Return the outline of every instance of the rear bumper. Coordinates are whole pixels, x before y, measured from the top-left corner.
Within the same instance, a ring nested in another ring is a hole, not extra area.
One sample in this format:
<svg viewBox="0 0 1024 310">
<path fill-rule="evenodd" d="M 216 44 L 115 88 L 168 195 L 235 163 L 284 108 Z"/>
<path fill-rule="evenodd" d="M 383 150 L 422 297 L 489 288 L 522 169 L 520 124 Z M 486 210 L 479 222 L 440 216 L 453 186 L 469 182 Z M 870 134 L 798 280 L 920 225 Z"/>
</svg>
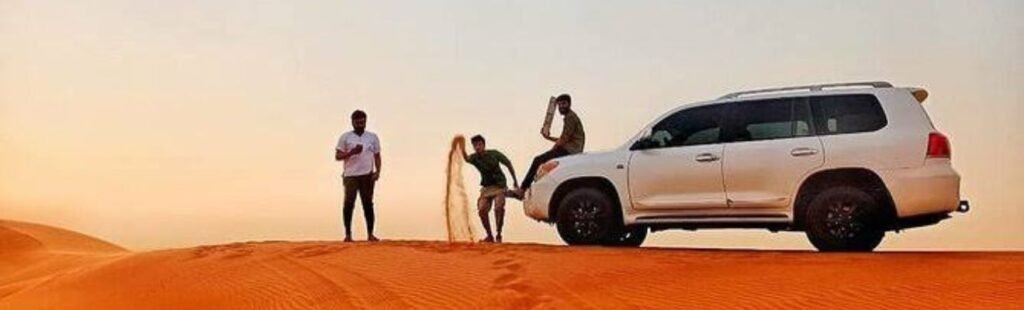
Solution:
<svg viewBox="0 0 1024 310">
<path fill-rule="evenodd" d="M 894 229 L 899 230 L 927 226 L 936 224 L 944 220 L 951 218 L 950 213 L 935 213 L 933 214 L 924 214 L 901 218 L 896 221 Z M 970 211 L 970 203 L 966 200 L 961 200 L 955 212 L 966 213 Z"/>
<path fill-rule="evenodd" d="M 898 219 L 893 228 L 897 231 L 907 229 L 920 227 L 933 225 L 950 218 L 949 213 L 938 213 L 936 214 L 925 214 L 902 218 Z"/>
<path fill-rule="evenodd" d="M 917 168 L 885 170 L 878 172 L 888 188 L 896 207 L 897 215 L 901 218 L 930 214 L 946 214 L 961 209 L 960 188 L 960 177 L 949 163 L 948 159 L 927 161 L 925 165 Z"/>
</svg>

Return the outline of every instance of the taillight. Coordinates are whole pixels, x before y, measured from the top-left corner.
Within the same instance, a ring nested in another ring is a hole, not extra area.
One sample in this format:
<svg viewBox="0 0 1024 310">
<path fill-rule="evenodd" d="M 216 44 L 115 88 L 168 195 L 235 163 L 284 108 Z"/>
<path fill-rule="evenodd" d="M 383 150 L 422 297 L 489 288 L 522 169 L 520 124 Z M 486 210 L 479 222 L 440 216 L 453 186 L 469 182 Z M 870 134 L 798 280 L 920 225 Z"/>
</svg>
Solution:
<svg viewBox="0 0 1024 310">
<path fill-rule="evenodd" d="M 948 138 L 944 135 L 938 132 L 931 132 L 928 137 L 927 158 L 951 158 L 951 149 Z"/>
</svg>

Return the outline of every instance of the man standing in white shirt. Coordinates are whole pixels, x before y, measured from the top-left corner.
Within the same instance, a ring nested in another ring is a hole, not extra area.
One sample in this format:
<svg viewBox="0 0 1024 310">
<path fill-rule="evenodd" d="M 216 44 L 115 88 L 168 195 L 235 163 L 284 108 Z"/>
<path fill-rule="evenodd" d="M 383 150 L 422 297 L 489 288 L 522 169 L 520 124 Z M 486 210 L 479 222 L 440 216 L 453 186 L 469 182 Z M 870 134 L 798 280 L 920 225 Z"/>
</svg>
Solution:
<svg viewBox="0 0 1024 310">
<path fill-rule="evenodd" d="M 366 113 L 360 110 L 355 110 L 351 116 L 353 131 L 344 133 L 338 140 L 335 157 L 336 161 L 344 161 L 343 183 L 345 187 L 343 212 L 345 231 L 345 242 L 352 242 L 351 224 L 357 192 L 361 201 L 366 222 L 367 234 L 367 240 L 373 242 L 380 240 L 373 235 L 375 218 L 373 206 L 373 195 L 375 182 L 379 179 L 381 170 L 380 141 L 374 133 L 365 130 L 367 117 Z"/>
</svg>

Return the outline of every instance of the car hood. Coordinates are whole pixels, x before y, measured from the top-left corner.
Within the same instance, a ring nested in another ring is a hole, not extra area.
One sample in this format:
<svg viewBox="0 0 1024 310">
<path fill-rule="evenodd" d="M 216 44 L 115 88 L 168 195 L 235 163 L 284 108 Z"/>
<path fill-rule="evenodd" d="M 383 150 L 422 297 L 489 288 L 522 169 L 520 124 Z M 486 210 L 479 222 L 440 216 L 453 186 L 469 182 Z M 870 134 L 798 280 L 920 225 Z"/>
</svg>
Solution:
<svg viewBox="0 0 1024 310">
<path fill-rule="evenodd" d="M 602 151 L 572 155 L 556 159 L 559 163 L 558 168 L 552 174 L 563 179 L 578 176 L 585 176 L 597 174 L 601 174 L 600 171 L 605 171 L 613 169 L 620 165 L 625 166 L 628 162 L 630 151 L 626 150 L 616 149 L 617 150 Z"/>
</svg>

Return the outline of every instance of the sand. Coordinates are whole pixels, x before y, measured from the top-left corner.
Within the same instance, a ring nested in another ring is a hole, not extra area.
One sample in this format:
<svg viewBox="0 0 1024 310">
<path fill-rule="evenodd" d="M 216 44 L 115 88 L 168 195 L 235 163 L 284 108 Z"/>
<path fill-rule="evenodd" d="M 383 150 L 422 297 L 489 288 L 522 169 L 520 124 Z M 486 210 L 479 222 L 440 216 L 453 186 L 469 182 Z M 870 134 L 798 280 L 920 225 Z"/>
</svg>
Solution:
<svg viewBox="0 0 1024 310">
<path fill-rule="evenodd" d="M 0 221 L 0 309 L 285 309 L 424 308 L 735 308 L 1017 308 L 1024 307 L 1024 253 L 899 253 L 831 254 L 795 251 L 588 248 L 521 244 L 500 245 L 415 241 L 397 241 L 376 243 L 304 242 L 255 242 L 132 253 L 100 240 L 65 230 L 17 222 Z"/>
<path fill-rule="evenodd" d="M 450 150 L 448 154 L 446 169 L 446 181 L 444 206 L 447 234 L 447 238 L 449 242 L 476 242 L 476 232 L 474 228 L 467 195 L 465 191 L 464 179 L 462 174 L 462 170 L 465 160 L 463 157 L 465 146 L 465 137 L 461 135 L 456 135 L 451 142 Z"/>
</svg>

